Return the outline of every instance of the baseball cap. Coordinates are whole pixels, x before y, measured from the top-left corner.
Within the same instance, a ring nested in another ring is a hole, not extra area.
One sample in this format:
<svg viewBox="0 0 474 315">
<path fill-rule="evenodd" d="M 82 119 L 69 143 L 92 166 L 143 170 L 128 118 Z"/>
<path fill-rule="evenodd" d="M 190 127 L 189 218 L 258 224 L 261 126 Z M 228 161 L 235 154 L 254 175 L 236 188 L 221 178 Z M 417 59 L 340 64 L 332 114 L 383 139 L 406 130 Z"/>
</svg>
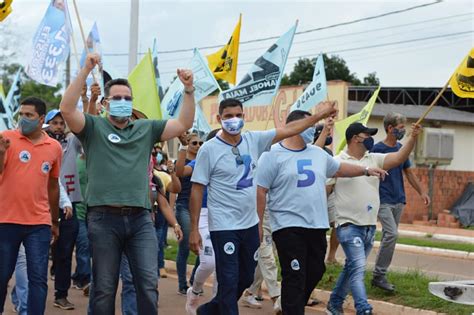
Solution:
<svg viewBox="0 0 474 315">
<path fill-rule="evenodd" d="M 60 110 L 56 109 L 52 109 L 54 110 L 50 110 L 46 115 L 45 120 L 45 124 L 47 124 L 58 115 L 61 115 Z"/>
<path fill-rule="evenodd" d="M 314 141 L 316 141 L 319 137 L 324 127 L 324 125 L 322 124 L 317 124 L 315 127 Z"/>
<path fill-rule="evenodd" d="M 356 122 L 351 124 L 350 124 L 346 130 L 345 135 L 347 141 L 351 139 L 354 135 L 358 135 L 360 133 L 367 133 L 372 136 L 376 134 L 379 130 L 376 128 L 369 128 L 362 124 L 363 123 Z"/>
</svg>

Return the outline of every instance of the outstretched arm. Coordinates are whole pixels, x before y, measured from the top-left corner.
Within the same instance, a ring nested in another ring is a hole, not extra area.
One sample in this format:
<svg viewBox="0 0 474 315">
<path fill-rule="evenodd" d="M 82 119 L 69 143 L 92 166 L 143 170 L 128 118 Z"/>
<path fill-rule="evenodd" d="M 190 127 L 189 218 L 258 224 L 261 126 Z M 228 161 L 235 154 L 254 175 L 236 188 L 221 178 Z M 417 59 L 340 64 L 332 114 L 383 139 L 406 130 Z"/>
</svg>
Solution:
<svg viewBox="0 0 474 315">
<path fill-rule="evenodd" d="M 389 170 L 400 165 L 405 162 L 408 158 L 415 145 L 418 134 L 422 131 L 422 127 L 413 123 L 410 136 L 406 144 L 403 145 L 401 149 L 397 152 L 387 154 L 385 158 L 383 167 L 385 170 Z"/>
<path fill-rule="evenodd" d="M 327 117 L 334 116 L 337 114 L 337 108 L 335 102 L 324 101 L 320 103 L 318 107 L 319 111 L 315 114 L 299 120 L 291 122 L 282 127 L 276 129 L 276 134 L 273 143 L 279 142 L 285 139 L 299 134 L 308 128 L 315 125 L 319 121 Z"/>
<path fill-rule="evenodd" d="M 81 69 L 76 78 L 68 87 L 65 92 L 60 104 L 60 110 L 62 115 L 71 131 L 75 133 L 80 133 L 83 129 L 85 125 L 85 118 L 84 113 L 77 109 L 77 103 L 84 85 L 89 74 L 96 65 L 100 63 L 100 56 L 97 54 L 89 54 L 86 59 L 84 68 Z"/>
<path fill-rule="evenodd" d="M 193 87 L 193 74 L 191 70 L 184 70 L 178 69 L 177 72 L 179 78 L 184 86 L 184 96 L 183 103 L 178 119 L 170 119 L 167 123 L 165 128 L 161 136 L 161 141 L 165 141 L 175 137 L 177 137 L 191 128 L 193 124 L 195 112 L 194 85 Z"/>
</svg>

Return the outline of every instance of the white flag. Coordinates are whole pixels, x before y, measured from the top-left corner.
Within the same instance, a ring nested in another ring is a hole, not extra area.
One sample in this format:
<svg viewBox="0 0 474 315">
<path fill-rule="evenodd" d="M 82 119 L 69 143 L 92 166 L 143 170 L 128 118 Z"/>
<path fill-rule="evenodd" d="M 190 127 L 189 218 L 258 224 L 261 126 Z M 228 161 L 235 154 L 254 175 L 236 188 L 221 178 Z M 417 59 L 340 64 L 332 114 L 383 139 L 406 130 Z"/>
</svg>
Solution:
<svg viewBox="0 0 474 315">
<path fill-rule="evenodd" d="M 323 56 L 321 53 L 317 58 L 311 84 L 306 88 L 302 94 L 298 99 L 292 106 L 290 111 L 299 110 L 309 111 L 312 107 L 316 105 L 325 99 L 327 95 L 327 85 L 324 65 Z"/>
<path fill-rule="evenodd" d="M 262 56 L 257 59 L 248 72 L 238 85 L 231 89 L 225 91 L 221 93 L 219 99 L 222 100 L 232 98 L 240 100 L 244 106 L 264 106 L 272 104 L 272 100 L 276 93 L 279 87 L 297 26 L 297 22 L 291 29 L 279 38 L 277 42 L 270 47 Z"/>
</svg>

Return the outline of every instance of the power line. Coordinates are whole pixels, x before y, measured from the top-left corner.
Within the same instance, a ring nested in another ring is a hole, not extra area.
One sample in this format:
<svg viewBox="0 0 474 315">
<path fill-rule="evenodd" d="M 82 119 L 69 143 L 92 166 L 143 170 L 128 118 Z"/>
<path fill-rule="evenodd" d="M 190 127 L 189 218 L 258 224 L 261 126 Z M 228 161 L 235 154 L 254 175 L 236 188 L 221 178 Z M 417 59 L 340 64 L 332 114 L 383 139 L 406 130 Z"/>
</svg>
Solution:
<svg viewBox="0 0 474 315">
<path fill-rule="evenodd" d="M 442 0 L 436 0 L 436 1 L 429 3 L 414 6 L 403 9 L 391 11 L 384 13 L 354 20 L 349 21 L 316 28 L 306 30 L 297 32 L 296 31 L 295 35 L 305 34 L 338 27 L 345 26 L 366 21 L 388 16 L 393 15 L 399 14 L 418 9 L 425 7 L 431 6 L 442 2 Z M 281 36 L 273 36 L 245 41 L 241 41 L 240 44 L 246 44 L 264 41 L 278 38 Z M 156 52 L 159 54 L 165 54 L 194 51 L 194 48 L 186 48 L 188 49 L 183 49 L 160 51 Z M 219 45 L 214 45 L 210 46 L 196 47 L 199 49 L 204 49 L 219 48 L 225 45 L 223 44 Z M 129 54 L 127 53 L 112 53 L 103 55 L 107 56 L 124 56 Z"/>
<path fill-rule="evenodd" d="M 467 31 L 433 36 L 425 37 L 393 42 L 375 44 L 371 45 L 355 47 L 336 50 L 322 52 L 325 54 L 332 54 L 351 51 L 362 50 L 366 49 L 383 47 L 396 45 L 401 44 L 417 42 L 435 39 L 446 38 L 457 36 L 465 35 L 473 33 L 472 29 L 471 31 Z M 307 55 L 290 56 L 287 60 L 294 59 L 298 59 L 303 58 L 314 57 L 314 54 L 305 54 Z M 238 64 L 238 66 L 249 65 L 253 64 L 255 62 L 244 62 Z M 171 71 L 165 71 L 159 73 L 165 74 L 172 73 Z"/>
</svg>

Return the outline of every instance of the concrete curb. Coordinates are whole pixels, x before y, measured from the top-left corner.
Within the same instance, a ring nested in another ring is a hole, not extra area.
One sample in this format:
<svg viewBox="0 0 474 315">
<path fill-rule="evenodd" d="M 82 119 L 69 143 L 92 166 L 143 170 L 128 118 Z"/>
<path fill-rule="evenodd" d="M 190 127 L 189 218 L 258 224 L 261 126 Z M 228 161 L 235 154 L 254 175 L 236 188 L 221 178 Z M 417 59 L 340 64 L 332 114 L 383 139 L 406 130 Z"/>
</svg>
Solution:
<svg viewBox="0 0 474 315">
<path fill-rule="evenodd" d="M 413 308 L 411 307 L 395 304 L 383 301 L 369 299 L 368 301 L 374 307 L 374 313 L 381 315 L 443 315 L 446 313 L 438 313 L 434 311 Z M 323 301 L 318 306 L 308 308 L 320 311 L 325 312 L 326 306 L 331 293 L 332 292 L 318 289 L 314 289 L 312 296 L 316 296 L 318 300 Z M 165 267 L 167 271 L 173 273 L 167 277 L 177 278 L 176 273 L 176 261 L 165 260 Z M 351 296 L 348 296 L 343 306 L 345 311 L 349 311 L 349 314 L 355 313 L 354 302 Z M 262 284 L 262 292 L 264 292 L 267 299 L 271 299 L 270 298 L 264 281 Z M 193 267 L 192 265 L 187 265 L 187 270 L 188 274 L 191 274 Z M 212 288 L 213 284 L 209 279 L 205 284 L 208 287 Z M 281 282 L 278 283 L 281 287 Z"/>
<path fill-rule="evenodd" d="M 401 244 L 396 244 L 396 250 L 413 253 L 446 257 L 463 259 L 474 260 L 474 252 L 470 252 L 454 250 L 435 248 Z M 380 242 L 375 240 L 374 244 L 374 248 L 380 248 Z"/>
<path fill-rule="evenodd" d="M 439 234 L 437 233 L 433 234 L 422 232 L 407 230 L 398 229 L 399 236 L 400 235 L 418 237 L 430 237 L 434 239 L 441 240 L 459 242 L 465 243 L 474 244 L 474 237 L 463 236 L 453 235 L 443 234 Z"/>
</svg>

